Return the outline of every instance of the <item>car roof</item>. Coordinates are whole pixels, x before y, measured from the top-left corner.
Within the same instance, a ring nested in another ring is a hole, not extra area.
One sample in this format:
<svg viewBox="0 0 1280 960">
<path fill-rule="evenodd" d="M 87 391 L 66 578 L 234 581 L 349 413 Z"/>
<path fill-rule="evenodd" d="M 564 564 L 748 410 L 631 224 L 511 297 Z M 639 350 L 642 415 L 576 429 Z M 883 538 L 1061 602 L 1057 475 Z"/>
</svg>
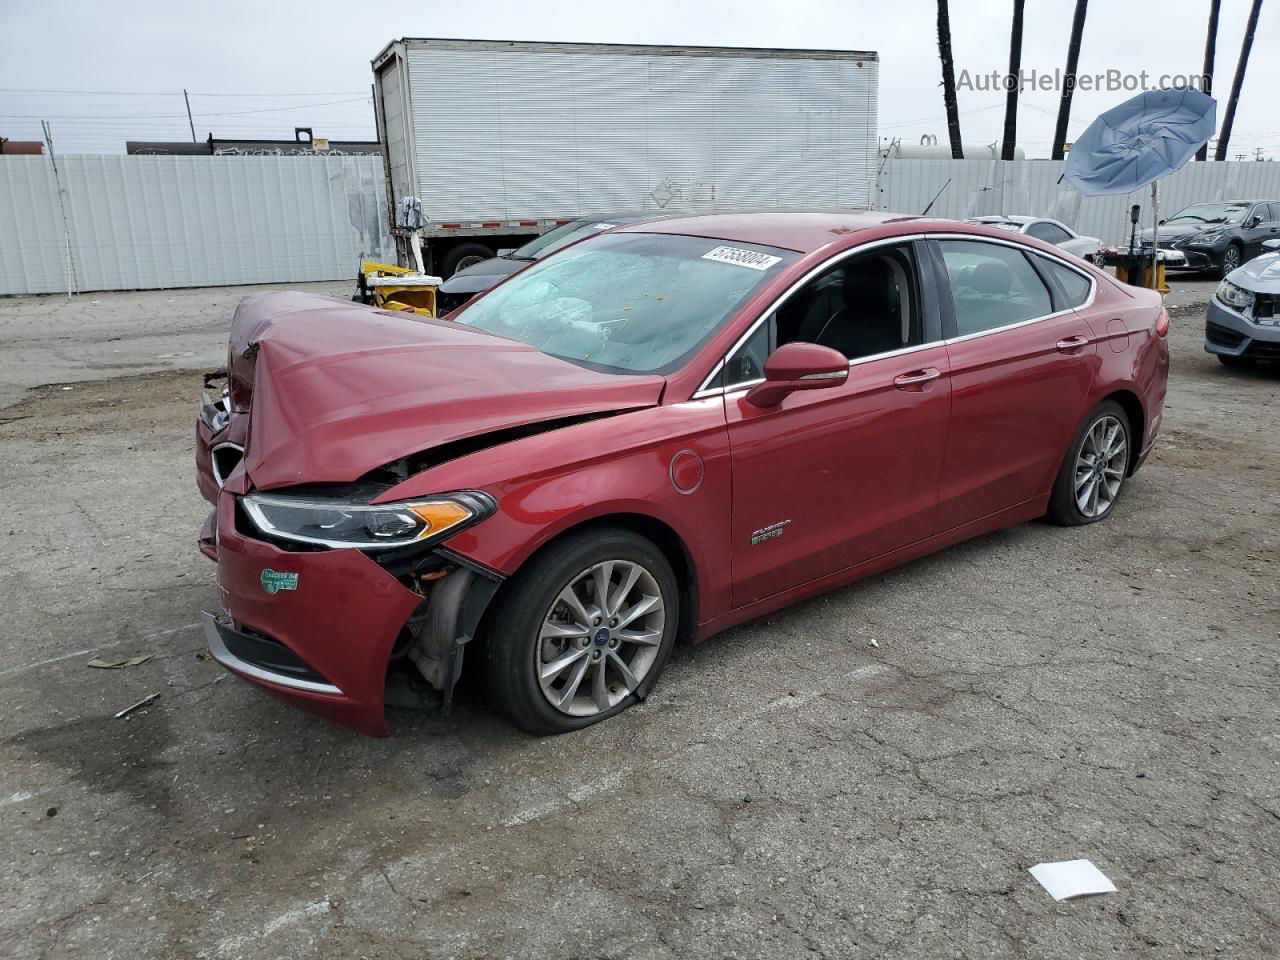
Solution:
<svg viewBox="0 0 1280 960">
<path fill-rule="evenodd" d="M 921 219 L 915 216 L 888 212 L 855 210 L 761 210 L 753 211 L 671 215 L 659 220 L 619 228 L 618 232 L 635 232 L 685 235 L 777 247 L 807 254 L 847 235 L 892 223 Z"/>
</svg>

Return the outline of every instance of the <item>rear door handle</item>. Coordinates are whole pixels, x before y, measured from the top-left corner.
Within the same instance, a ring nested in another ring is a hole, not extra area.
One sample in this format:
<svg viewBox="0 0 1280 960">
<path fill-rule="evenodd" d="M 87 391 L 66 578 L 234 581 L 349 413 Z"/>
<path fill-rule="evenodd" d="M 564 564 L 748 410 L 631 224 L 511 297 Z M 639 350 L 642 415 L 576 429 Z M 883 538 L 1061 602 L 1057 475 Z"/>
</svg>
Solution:
<svg viewBox="0 0 1280 960">
<path fill-rule="evenodd" d="M 893 383 L 897 389 L 907 389 L 914 387 L 921 386 L 939 378 L 941 374 L 938 369 L 930 367 L 902 374 L 894 378 Z"/>
<path fill-rule="evenodd" d="M 1089 342 L 1088 338 L 1084 336 L 1071 336 L 1058 341 L 1056 345 L 1057 350 L 1064 353 L 1069 353 L 1086 346 Z"/>
</svg>

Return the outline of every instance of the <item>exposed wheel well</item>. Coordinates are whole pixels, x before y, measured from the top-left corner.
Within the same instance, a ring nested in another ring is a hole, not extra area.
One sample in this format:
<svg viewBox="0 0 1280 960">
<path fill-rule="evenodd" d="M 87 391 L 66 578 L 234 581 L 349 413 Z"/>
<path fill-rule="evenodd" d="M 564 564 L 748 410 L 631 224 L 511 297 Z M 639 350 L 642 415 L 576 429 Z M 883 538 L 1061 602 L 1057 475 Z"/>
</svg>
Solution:
<svg viewBox="0 0 1280 960">
<path fill-rule="evenodd" d="M 659 520 L 642 514 L 620 513 L 597 517 L 563 531 L 544 544 L 522 564 L 522 568 L 537 561 L 538 556 L 554 544 L 566 538 L 594 528 L 611 527 L 627 529 L 653 542 L 662 552 L 671 565 L 680 589 L 681 613 L 676 642 L 691 642 L 697 628 L 699 603 L 696 575 L 692 559 L 682 539 L 671 527 Z"/>
<path fill-rule="evenodd" d="M 1104 400 L 1111 400 L 1119 404 L 1124 411 L 1129 422 L 1132 445 L 1128 460 L 1128 473 L 1132 473 L 1144 443 L 1145 416 L 1141 402 L 1135 393 L 1127 390 L 1121 390 L 1108 395 Z"/>
</svg>

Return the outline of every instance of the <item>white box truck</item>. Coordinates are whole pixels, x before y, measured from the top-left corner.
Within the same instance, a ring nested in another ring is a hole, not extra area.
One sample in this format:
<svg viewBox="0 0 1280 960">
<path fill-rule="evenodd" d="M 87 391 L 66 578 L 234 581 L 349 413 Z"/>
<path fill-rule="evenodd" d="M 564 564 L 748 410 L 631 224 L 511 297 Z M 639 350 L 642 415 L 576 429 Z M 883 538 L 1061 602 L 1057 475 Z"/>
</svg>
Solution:
<svg viewBox="0 0 1280 960">
<path fill-rule="evenodd" d="M 372 61 L 378 133 L 384 152 L 390 222 L 401 264 L 414 265 L 413 244 L 420 244 L 427 271 L 449 277 L 460 264 L 491 256 L 563 222 L 603 214 L 808 206 L 866 208 L 872 204 L 877 160 L 878 56 L 868 51 L 690 47 L 424 39 L 402 39 L 391 43 Z"/>
</svg>

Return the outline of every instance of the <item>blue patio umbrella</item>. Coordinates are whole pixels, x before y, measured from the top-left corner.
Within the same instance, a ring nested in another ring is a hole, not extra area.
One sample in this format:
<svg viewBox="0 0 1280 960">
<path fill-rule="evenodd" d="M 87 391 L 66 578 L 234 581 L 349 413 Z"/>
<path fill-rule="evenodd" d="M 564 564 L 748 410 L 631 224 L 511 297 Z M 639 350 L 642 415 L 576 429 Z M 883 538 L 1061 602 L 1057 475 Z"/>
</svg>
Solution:
<svg viewBox="0 0 1280 960">
<path fill-rule="evenodd" d="M 1080 192 L 1089 196 L 1132 192 L 1182 167 L 1213 134 L 1216 127 L 1216 100 L 1200 91 L 1187 89 L 1151 91 L 1137 96 L 1101 114 L 1073 144 L 1068 154 L 1064 177 Z"/>
<path fill-rule="evenodd" d="M 1159 249 L 1158 238 L 1158 179 L 1183 167 L 1216 130 L 1216 100 L 1199 91 L 1187 89 L 1151 91 L 1137 96 L 1101 114 L 1071 146 L 1063 177 L 1085 196 L 1129 193 L 1152 183 L 1151 283 L 1157 286 Z"/>
</svg>

